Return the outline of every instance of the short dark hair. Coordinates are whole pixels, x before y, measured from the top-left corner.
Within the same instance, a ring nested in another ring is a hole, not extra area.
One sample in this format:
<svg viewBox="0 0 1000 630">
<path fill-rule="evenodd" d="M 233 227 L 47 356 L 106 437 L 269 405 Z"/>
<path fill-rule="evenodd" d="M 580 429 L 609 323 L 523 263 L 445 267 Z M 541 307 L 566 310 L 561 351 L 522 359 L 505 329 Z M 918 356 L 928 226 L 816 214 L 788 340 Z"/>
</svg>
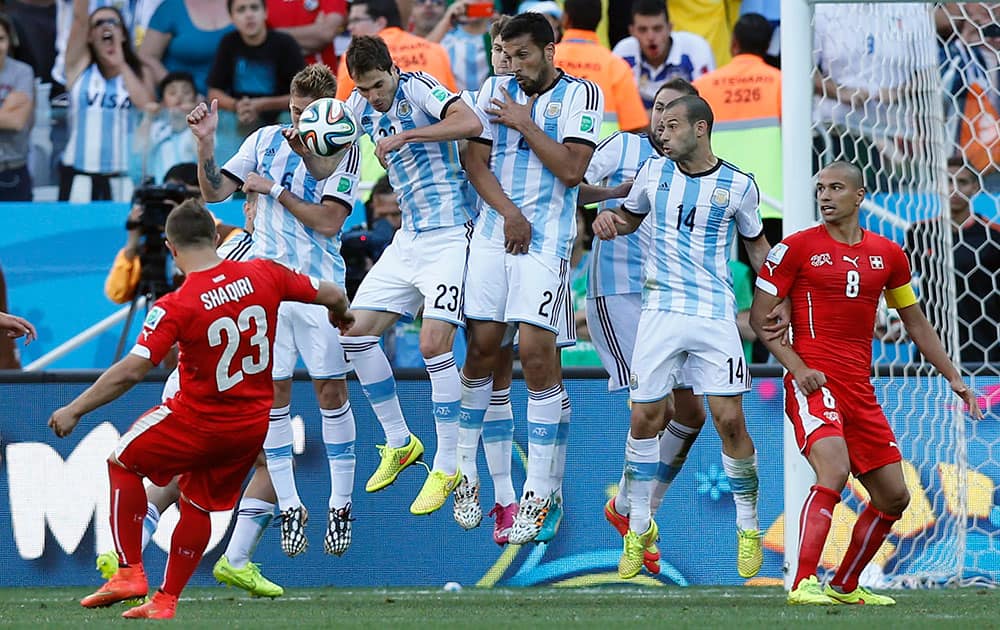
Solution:
<svg viewBox="0 0 1000 630">
<path fill-rule="evenodd" d="M 947 168 L 964 168 L 968 169 L 973 172 L 976 170 L 962 157 L 958 155 L 953 155 L 947 159 L 946 164 Z"/>
<path fill-rule="evenodd" d="M 235 0 L 227 0 L 227 13 L 232 14 L 232 6 Z M 265 10 L 266 12 L 266 0 L 257 0 Z"/>
<path fill-rule="evenodd" d="M 565 0 L 564 7 L 565 15 L 568 20 L 569 27 L 585 30 L 595 31 L 602 18 L 603 9 L 601 0 Z"/>
<path fill-rule="evenodd" d="M 649 16 L 656 16 L 663 15 L 669 24 L 669 14 L 666 2 L 663 0 L 635 0 L 632 5 L 630 15 L 633 22 L 636 15 Z"/>
<path fill-rule="evenodd" d="M 767 53 L 772 38 L 774 27 L 763 15 L 756 13 L 747 13 L 740 17 L 734 26 L 732 37 L 740 52 L 764 57 Z"/>
<path fill-rule="evenodd" d="M 555 41 L 554 33 L 551 25 L 547 18 L 539 13 L 529 12 L 513 16 L 501 32 L 501 39 L 505 42 L 524 35 L 528 35 L 533 43 L 541 49 Z"/>
<path fill-rule="evenodd" d="M 661 84 L 654 96 L 654 100 L 658 97 L 661 92 L 668 89 L 687 95 L 699 96 L 699 93 L 696 87 L 691 83 L 682 77 L 674 77 Z"/>
<path fill-rule="evenodd" d="M 185 162 L 176 164 L 168 169 L 164 176 L 164 181 L 173 180 L 183 182 L 186 186 L 197 187 L 199 186 L 196 163 L 192 162 Z"/>
<path fill-rule="evenodd" d="M 845 171 L 850 177 L 857 188 L 862 188 L 865 186 L 864 175 L 861 169 L 853 163 L 845 160 L 835 160 L 822 168 L 821 170 L 833 169 Z"/>
<path fill-rule="evenodd" d="M 345 59 L 349 74 L 353 79 L 368 72 L 375 71 L 390 71 L 394 66 L 393 60 L 386 44 L 379 36 L 359 36 L 353 38 L 345 54 Z"/>
<path fill-rule="evenodd" d="M 20 44 L 17 30 L 12 21 L 5 13 L 0 12 L 0 28 L 3 28 L 7 35 L 9 40 L 10 52 L 13 53 L 13 49 L 17 48 Z"/>
<path fill-rule="evenodd" d="M 491 25 L 489 32 L 491 39 L 501 38 L 501 33 L 503 29 L 512 17 L 506 14 L 497 16 Z"/>
<path fill-rule="evenodd" d="M 385 19 L 387 27 L 402 27 L 402 22 L 398 6 L 395 0 L 356 0 L 349 3 L 349 6 L 361 5 L 365 5 L 368 14 L 372 20 L 376 20 L 381 17 Z"/>
<path fill-rule="evenodd" d="M 187 199 L 170 212 L 167 218 L 165 227 L 166 237 L 172 245 L 180 249 L 203 246 L 215 247 L 217 232 L 215 220 L 201 201 L 194 199 Z"/>
<path fill-rule="evenodd" d="M 183 82 L 188 83 L 197 95 L 197 88 L 192 74 L 185 71 L 172 71 L 165 75 L 159 83 L 157 87 L 160 96 L 162 97 L 164 90 L 169 84 L 177 82 Z"/>
<path fill-rule="evenodd" d="M 702 97 L 695 95 L 685 95 L 670 102 L 667 107 L 672 108 L 680 106 L 684 108 L 686 120 L 692 125 L 700 121 L 706 121 L 710 134 L 714 124 L 714 115 L 710 106 Z"/>
</svg>

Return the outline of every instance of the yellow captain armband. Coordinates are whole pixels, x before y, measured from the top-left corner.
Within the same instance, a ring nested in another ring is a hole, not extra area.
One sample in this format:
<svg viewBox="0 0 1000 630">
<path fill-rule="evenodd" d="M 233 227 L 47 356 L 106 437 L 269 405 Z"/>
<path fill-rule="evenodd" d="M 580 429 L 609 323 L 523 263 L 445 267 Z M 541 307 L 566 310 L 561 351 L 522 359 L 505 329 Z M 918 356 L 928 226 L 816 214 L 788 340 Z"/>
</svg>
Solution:
<svg viewBox="0 0 1000 630">
<path fill-rule="evenodd" d="M 885 297 L 887 306 L 894 309 L 902 309 L 917 303 L 918 301 L 911 284 L 909 282 L 899 287 L 885 290 Z"/>
</svg>

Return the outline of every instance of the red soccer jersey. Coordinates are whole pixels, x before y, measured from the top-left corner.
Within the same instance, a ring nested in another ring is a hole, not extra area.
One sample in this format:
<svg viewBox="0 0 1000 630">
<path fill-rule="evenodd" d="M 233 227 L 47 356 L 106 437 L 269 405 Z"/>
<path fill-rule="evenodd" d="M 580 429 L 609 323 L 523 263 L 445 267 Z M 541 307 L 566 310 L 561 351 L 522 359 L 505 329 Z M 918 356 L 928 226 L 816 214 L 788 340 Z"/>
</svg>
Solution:
<svg viewBox="0 0 1000 630">
<path fill-rule="evenodd" d="M 245 420 L 266 417 L 273 400 L 271 365 L 278 306 L 284 300 L 311 302 L 317 297 L 318 281 L 290 270 L 270 260 L 259 259 L 247 262 L 223 261 L 212 269 L 190 273 L 180 288 L 158 300 L 150 310 L 132 353 L 158 364 L 175 342 L 179 343 L 180 391 L 166 403 L 171 409 L 211 421 Z"/>
<path fill-rule="evenodd" d="M 871 372 L 871 345 L 879 296 L 885 291 L 889 307 L 903 308 L 916 302 L 910 287 L 910 268 L 903 250 L 892 241 L 866 230 L 858 244 L 851 246 L 834 240 L 822 224 L 793 234 L 774 247 L 761 267 L 756 286 L 763 291 L 778 297 L 790 296 L 792 311 L 793 347 L 809 367 L 846 380 L 867 379 Z"/>
<path fill-rule="evenodd" d="M 319 13 L 347 15 L 347 0 L 266 0 L 267 23 L 270 28 L 279 29 L 310 25 L 314 23 Z M 321 51 L 307 55 L 306 60 L 307 64 L 324 63 L 335 72 L 338 65 L 332 40 Z"/>
</svg>

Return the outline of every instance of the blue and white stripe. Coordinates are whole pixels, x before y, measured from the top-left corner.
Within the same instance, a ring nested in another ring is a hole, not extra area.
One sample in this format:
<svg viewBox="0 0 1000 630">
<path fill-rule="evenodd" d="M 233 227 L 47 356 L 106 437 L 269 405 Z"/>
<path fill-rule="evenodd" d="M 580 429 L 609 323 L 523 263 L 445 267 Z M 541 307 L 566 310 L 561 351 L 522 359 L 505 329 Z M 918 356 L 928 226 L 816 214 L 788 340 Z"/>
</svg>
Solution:
<svg viewBox="0 0 1000 630">
<path fill-rule="evenodd" d="M 471 218 L 465 188 L 467 179 L 460 163 L 458 143 L 454 141 L 443 142 L 407 143 L 388 155 L 387 174 L 398 199 L 402 215 L 402 230 L 418 232 L 464 224 Z M 460 98 L 448 91 L 434 78 L 422 72 L 401 73 L 395 99 L 388 112 L 378 112 L 355 89 L 346 103 L 353 109 L 364 131 L 376 142 L 381 138 L 434 124 L 441 120 L 451 102 Z"/>
<path fill-rule="evenodd" d="M 568 187 L 551 172 L 531 149 L 521 134 L 514 129 L 498 123 L 484 131 L 484 139 L 492 141 L 491 168 L 506 194 L 532 225 L 532 238 L 530 251 L 568 259 L 576 233 L 576 215 L 577 187 Z M 560 143 L 570 140 L 596 144 L 599 128 L 603 119 L 603 96 L 599 88 L 591 82 L 562 74 L 553 86 L 537 96 L 532 108 L 533 120 L 547 136 Z M 491 99 L 507 100 L 500 88 L 505 88 L 515 102 L 526 104 L 529 98 L 510 74 L 489 79 L 480 90 L 477 103 L 482 110 L 490 107 Z M 504 240 L 502 216 L 486 204 L 477 225 L 483 236 L 496 241 Z"/>
<path fill-rule="evenodd" d="M 356 144 L 351 148 L 334 174 L 324 180 L 316 180 L 308 170 L 302 158 L 291 149 L 281 132 L 286 125 L 272 125 L 256 131 L 247 138 L 237 153 L 221 169 L 228 175 L 242 182 L 251 171 L 281 184 L 294 194 L 309 203 L 320 204 L 326 199 L 337 199 L 348 207 L 352 207 L 360 166 L 360 152 Z M 258 195 L 252 249 L 252 258 L 266 258 L 280 262 L 301 273 L 342 285 L 345 277 L 345 265 L 340 253 L 340 234 L 328 237 L 306 226 L 276 200 L 266 195 Z"/>
<path fill-rule="evenodd" d="M 606 241 L 595 238 L 593 242 L 588 280 L 587 297 L 592 298 L 641 292 L 643 261 L 648 250 L 652 232 L 648 221 L 644 221 L 635 233 Z M 607 138 L 598 145 L 585 176 L 588 183 L 614 187 L 634 178 L 642 164 L 651 157 L 658 154 L 646 134 L 619 132 Z M 601 205 L 602 210 L 619 208 L 626 199 L 619 198 L 605 201 Z"/>
<path fill-rule="evenodd" d="M 62 163 L 83 172 L 104 174 L 123 173 L 127 170 L 129 151 L 128 141 L 134 125 L 132 104 L 122 74 L 110 80 L 104 77 L 95 63 L 85 69 L 70 89 L 68 115 L 69 139 L 63 154 Z"/>
<path fill-rule="evenodd" d="M 644 221 L 651 222 L 652 232 L 651 246 L 644 270 L 643 309 L 675 312 L 712 319 L 736 319 L 735 299 L 728 264 L 737 229 L 744 238 L 758 238 L 763 230 L 758 208 L 758 189 L 751 176 L 721 160 L 712 171 L 694 176 L 683 173 L 672 160 L 656 156 L 648 160 L 639 171 L 631 193 L 624 206 L 627 211 L 650 215 Z"/>
<path fill-rule="evenodd" d="M 477 90 L 491 73 L 487 57 L 486 40 L 484 35 L 473 35 L 468 33 L 460 27 L 456 27 L 446 34 L 441 42 L 448 55 L 453 73 L 459 90 Z"/>
</svg>

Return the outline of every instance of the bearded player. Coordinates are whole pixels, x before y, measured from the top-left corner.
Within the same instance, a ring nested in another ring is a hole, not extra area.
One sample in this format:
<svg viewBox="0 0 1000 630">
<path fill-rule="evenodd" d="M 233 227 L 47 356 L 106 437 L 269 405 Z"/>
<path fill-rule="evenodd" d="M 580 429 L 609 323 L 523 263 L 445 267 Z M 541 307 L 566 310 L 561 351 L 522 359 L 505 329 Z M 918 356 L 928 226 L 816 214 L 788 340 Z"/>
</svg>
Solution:
<svg viewBox="0 0 1000 630">
<path fill-rule="evenodd" d="M 870 380 L 872 332 L 880 296 L 884 294 L 889 308 L 895 308 L 908 333 L 923 356 L 948 380 L 952 390 L 967 404 L 972 418 L 983 418 L 972 390 L 965 384 L 917 302 L 910 284 L 910 267 L 900 246 L 859 226 L 859 209 L 865 195 L 861 170 L 849 163 L 837 160 L 818 173 L 816 196 L 823 223 L 793 234 L 772 248 L 758 274 L 750 322 L 760 334 L 767 312 L 786 296 L 792 301 L 792 346 L 766 338 L 763 342 L 788 371 L 784 378 L 786 414 L 793 424 L 798 445 L 817 475 L 801 511 L 798 568 L 788 600 L 789 604 L 833 605 L 842 604 L 894 605 L 892 597 L 873 593 L 858 583 L 860 576 L 910 502 L 895 436 L 877 400 Z M 869 492 L 871 500 L 856 522 L 846 554 L 829 585 L 821 586 L 815 573 L 831 524 L 833 512 L 850 472 Z"/>
</svg>

